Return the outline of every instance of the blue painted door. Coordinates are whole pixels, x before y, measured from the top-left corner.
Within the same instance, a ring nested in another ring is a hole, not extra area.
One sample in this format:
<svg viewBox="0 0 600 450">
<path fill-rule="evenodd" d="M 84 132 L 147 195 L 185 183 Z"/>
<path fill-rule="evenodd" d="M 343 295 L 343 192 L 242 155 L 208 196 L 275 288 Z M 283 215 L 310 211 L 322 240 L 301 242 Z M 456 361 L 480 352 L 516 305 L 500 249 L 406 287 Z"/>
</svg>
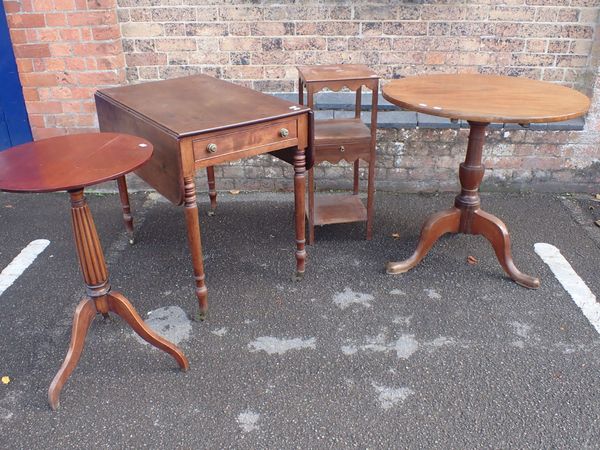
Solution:
<svg viewBox="0 0 600 450">
<path fill-rule="evenodd" d="M 26 142 L 31 141 L 32 137 L 22 92 L 22 87 L 19 79 L 4 9 L 3 2 L 0 0 L 0 150 L 4 149 L 8 147 Z"/>
</svg>

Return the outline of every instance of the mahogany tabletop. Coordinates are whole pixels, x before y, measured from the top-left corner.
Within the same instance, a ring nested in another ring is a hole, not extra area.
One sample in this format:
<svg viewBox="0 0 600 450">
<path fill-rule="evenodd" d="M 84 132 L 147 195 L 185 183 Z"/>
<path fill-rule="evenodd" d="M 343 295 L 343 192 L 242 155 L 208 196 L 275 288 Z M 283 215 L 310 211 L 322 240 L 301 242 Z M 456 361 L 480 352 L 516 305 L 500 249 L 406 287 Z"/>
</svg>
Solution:
<svg viewBox="0 0 600 450">
<path fill-rule="evenodd" d="M 439 74 L 417 76 L 391 81 L 382 88 L 383 97 L 390 102 L 403 108 L 441 117 L 487 123 L 530 123 L 562 121 L 582 116 L 587 112 L 590 106 L 590 99 L 576 90 L 556 84 L 524 78 L 494 75 L 472 74 Z"/>
<path fill-rule="evenodd" d="M 379 79 L 378 74 L 365 65 L 359 64 L 338 64 L 336 65 L 320 65 L 298 66 L 297 69 L 302 80 L 309 83 L 312 82 L 337 81 L 348 80 Z"/>
<path fill-rule="evenodd" d="M 305 113 L 310 109 L 305 106 L 295 105 L 285 100 L 205 75 L 189 76 L 106 89 L 96 92 L 98 97 L 107 97 L 148 120 L 178 138 L 201 133 L 237 127 Z"/>
<path fill-rule="evenodd" d="M 0 152 L 0 190 L 12 192 L 48 192 L 77 189 L 114 179 L 138 168 L 152 156 L 153 148 L 149 142 L 141 138 L 125 134 L 115 133 L 88 133 L 82 134 L 59 136 L 19 145 Z"/>
</svg>

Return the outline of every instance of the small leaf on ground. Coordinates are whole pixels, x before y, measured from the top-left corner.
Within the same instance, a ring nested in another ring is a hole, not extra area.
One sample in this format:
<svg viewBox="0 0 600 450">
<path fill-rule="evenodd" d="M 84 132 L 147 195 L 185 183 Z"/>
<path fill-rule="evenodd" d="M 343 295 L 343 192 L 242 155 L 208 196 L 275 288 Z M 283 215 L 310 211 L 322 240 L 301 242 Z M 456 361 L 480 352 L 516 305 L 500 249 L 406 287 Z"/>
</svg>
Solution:
<svg viewBox="0 0 600 450">
<path fill-rule="evenodd" d="M 240 190 L 230 190 L 229 193 L 233 195 L 236 195 L 240 193 Z"/>
<path fill-rule="evenodd" d="M 475 257 L 471 255 L 470 254 L 467 258 L 467 260 L 468 264 L 473 265 L 477 264 L 478 263 L 478 259 Z"/>
<path fill-rule="evenodd" d="M 597 226 L 600 227 L 600 218 L 599 220 L 597 220 L 593 223 Z"/>
<path fill-rule="evenodd" d="M 398 233 L 392 233 L 392 238 L 396 239 L 400 239 L 400 234 Z"/>
<path fill-rule="evenodd" d="M 6 376 L 3 376 L 1 379 L 2 384 L 6 384 L 5 385 L 9 384 L 11 380 L 10 381 L 10 377 Z"/>
</svg>

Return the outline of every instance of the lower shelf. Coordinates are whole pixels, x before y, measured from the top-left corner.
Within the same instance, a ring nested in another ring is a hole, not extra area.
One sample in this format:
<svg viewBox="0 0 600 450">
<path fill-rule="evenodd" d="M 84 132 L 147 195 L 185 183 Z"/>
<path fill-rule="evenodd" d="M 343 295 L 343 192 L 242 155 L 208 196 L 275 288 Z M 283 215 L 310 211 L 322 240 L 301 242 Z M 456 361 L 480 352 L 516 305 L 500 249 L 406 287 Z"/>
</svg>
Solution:
<svg viewBox="0 0 600 450">
<path fill-rule="evenodd" d="M 359 195 L 351 195 L 337 194 L 325 195 L 315 195 L 314 214 L 314 225 L 322 225 L 363 221 L 367 221 L 367 211 L 360 198 Z M 309 213 L 307 204 L 307 217 Z"/>
</svg>

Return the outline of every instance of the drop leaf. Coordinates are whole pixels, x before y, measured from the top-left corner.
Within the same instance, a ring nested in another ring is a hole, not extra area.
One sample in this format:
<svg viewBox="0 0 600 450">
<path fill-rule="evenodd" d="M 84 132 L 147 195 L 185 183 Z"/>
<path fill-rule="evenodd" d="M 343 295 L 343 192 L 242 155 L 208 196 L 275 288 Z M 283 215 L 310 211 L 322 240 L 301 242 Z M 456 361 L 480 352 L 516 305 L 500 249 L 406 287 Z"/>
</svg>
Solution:
<svg viewBox="0 0 600 450">
<path fill-rule="evenodd" d="M 2 384 L 6 384 L 5 385 L 9 384 L 11 380 L 9 376 L 3 376 L 1 379 Z"/>
</svg>

